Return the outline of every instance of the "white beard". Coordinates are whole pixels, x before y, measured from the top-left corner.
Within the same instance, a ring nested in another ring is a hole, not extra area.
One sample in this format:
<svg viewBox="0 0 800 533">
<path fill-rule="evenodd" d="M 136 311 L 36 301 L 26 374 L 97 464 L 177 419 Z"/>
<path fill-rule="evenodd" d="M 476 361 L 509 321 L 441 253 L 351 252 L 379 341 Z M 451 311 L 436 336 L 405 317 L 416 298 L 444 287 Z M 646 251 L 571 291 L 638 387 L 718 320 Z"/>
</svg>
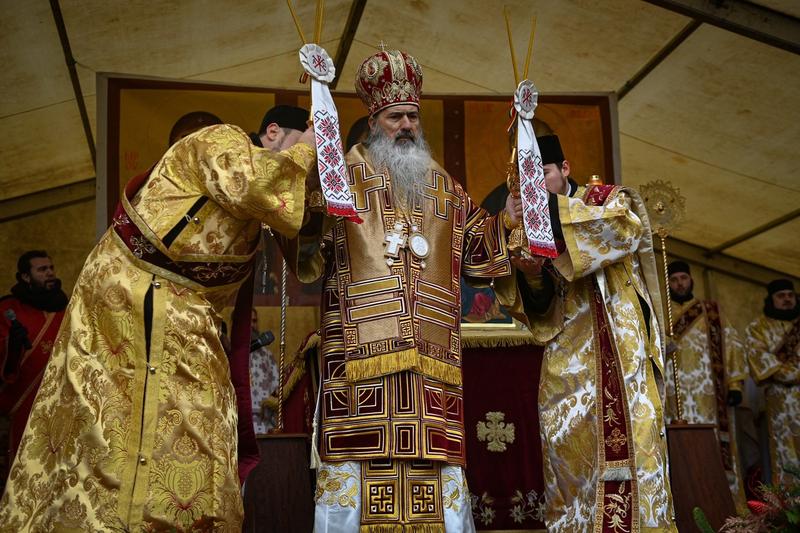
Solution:
<svg viewBox="0 0 800 533">
<path fill-rule="evenodd" d="M 368 151 L 376 170 L 387 170 L 391 183 L 393 204 L 409 212 L 419 203 L 423 183 L 431 165 L 431 155 L 429 147 L 420 129 L 413 141 L 407 140 L 398 143 L 391 139 L 381 130 L 379 125 L 375 124 L 371 130 L 367 141 Z"/>
</svg>

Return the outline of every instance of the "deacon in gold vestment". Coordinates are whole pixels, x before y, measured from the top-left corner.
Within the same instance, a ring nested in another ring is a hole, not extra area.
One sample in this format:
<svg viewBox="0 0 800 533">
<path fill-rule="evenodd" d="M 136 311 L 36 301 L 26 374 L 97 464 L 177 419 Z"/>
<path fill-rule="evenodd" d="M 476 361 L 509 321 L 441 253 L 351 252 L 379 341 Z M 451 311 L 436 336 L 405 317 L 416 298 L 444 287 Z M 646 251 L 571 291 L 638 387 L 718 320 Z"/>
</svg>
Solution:
<svg viewBox="0 0 800 533">
<path fill-rule="evenodd" d="M 766 408 L 769 436 L 770 467 L 773 483 L 797 483 L 793 476 L 783 470 L 785 466 L 800 468 L 800 307 L 793 284 L 790 280 L 781 279 L 772 281 L 767 287 L 768 295 L 765 301 L 764 314 L 748 326 L 746 338 L 751 374 L 758 383 L 765 386 Z"/>
<path fill-rule="evenodd" d="M 738 334 L 723 316 L 717 302 L 697 300 L 693 294 L 693 282 L 689 265 L 682 261 L 674 261 L 668 265 L 669 289 L 674 319 L 673 337 L 677 350 L 678 371 L 683 403 L 683 416 L 686 422 L 693 424 L 715 424 L 726 474 L 738 513 L 747 513 L 742 473 L 737 443 L 734 406 L 741 404 L 743 383 L 747 376 L 744 347 Z M 672 372 L 667 372 L 666 379 L 667 392 L 666 415 L 668 424 L 677 419 L 674 381 Z"/>
<path fill-rule="evenodd" d="M 460 277 L 488 278 L 510 274 L 503 222 L 472 203 L 459 184 L 431 159 L 419 123 L 418 97 L 423 74 L 414 58 L 398 50 L 378 52 L 361 65 L 356 79 L 358 93 L 370 110 L 369 140 L 352 148 L 347 155 L 348 174 L 355 208 L 363 222 L 314 220 L 300 232 L 302 239 L 284 244 L 303 256 L 294 267 L 303 282 L 323 276 L 319 421 L 319 452 L 322 462 L 318 470 L 315 522 L 316 532 L 474 532 L 470 502 L 463 469 L 465 462 L 460 332 Z"/>
<path fill-rule="evenodd" d="M 556 136 L 539 138 L 547 189 L 551 192 L 550 211 L 556 241 L 563 240 L 563 252 L 543 269 L 541 258 L 514 258 L 519 273 L 494 283 L 499 299 L 516 316 L 527 323 L 536 340 L 545 345 L 539 388 L 539 411 L 542 439 L 546 507 L 545 520 L 549 531 L 674 531 L 663 415 L 663 325 L 662 308 L 648 219 L 641 198 L 632 190 L 615 186 L 579 187 L 567 178 L 570 169 Z"/>
<path fill-rule="evenodd" d="M 252 270 L 252 257 L 263 222 L 292 235 L 302 223 L 305 180 L 314 159 L 311 134 L 301 134 L 279 120 L 271 123 L 260 139 L 271 149 L 256 148 L 243 130 L 231 125 L 209 126 L 175 143 L 152 169 L 129 185 L 111 226 L 89 256 L 77 282 L 0 505 L 0 532 L 48 532 L 241 531 L 243 512 L 237 463 L 237 399 L 227 358 L 220 341 L 221 313 Z"/>
</svg>

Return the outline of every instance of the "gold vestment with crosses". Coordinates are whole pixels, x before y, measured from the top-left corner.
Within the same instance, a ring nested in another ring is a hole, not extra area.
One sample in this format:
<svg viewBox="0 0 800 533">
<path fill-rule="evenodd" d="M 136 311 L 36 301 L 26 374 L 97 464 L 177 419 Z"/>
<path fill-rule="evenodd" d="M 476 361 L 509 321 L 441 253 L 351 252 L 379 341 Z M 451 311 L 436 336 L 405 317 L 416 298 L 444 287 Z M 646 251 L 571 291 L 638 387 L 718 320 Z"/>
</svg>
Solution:
<svg viewBox="0 0 800 533">
<path fill-rule="evenodd" d="M 420 189 L 419 200 L 409 214 L 400 213 L 393 203 L 390 176 L 373 168 L 365 147 L 358 145 L 347 154 L 349 183 L 362 224 L 338 220 L 327 233 L 302 231 L 303 239 L 283 243 L 288 255 L 301 259 L 294 265 L 301 280 L 310 281 L 324 274 L 322 307 L 320 456 L 326 461 L 386 459 L 424 459 L 465 464 L 460 332 L 461 301 L 460 278 L 490 278 L 509 275 L 510 267 L 502 221 L 473 203 L 464 191 L 439 165 L 433 163 Z M 387 261 L 383 242 L 398 222 L 424 235 L 431 252 L 423 260 L 404 247 L 397 258 Z"/>
</svg>

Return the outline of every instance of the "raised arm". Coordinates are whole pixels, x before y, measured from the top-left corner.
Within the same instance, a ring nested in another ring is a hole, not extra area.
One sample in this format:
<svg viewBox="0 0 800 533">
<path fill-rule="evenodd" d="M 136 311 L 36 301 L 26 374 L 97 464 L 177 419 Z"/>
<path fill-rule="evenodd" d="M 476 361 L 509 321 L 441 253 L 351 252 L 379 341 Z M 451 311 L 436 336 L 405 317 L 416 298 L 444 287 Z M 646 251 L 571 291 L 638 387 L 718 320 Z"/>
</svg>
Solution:
<svg viewBox="0 0 800 533">
<path fill-rule="evenodd" d="M 204 129 L 195 137 L 194 141 L 174 148 L 194 151 L 189 156 L 196 159 L 202 172 L 198 178 L 212 200 L 238 218 L 259 220 L 285 235 L 294 236 L 299 230 L 303 220 L 306 182 L 307 176 L 315 161 L 315 150 L 303 142 L 281 152 L 275 152 L 254 146 L 244 132 L 235 126 L 221 125 Z"/>
</svg>

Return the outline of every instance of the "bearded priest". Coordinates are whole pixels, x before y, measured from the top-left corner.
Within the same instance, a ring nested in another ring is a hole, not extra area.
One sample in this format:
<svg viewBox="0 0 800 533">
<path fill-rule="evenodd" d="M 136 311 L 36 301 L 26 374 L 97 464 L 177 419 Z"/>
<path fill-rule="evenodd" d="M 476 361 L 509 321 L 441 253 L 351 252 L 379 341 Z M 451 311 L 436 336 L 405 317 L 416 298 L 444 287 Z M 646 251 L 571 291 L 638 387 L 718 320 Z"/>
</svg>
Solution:
<svg viewBox="0 0 800 533">
<path fill-rule="evenodd" d="M 710 300 L 698 300 L 693 293 L 694 283 L 689 264 L 683 261 L 673 261 L 668 266 L 668 281 L 674 316 L 673 335 L 674 345 L 669 346 L 677 348 L 677 366 L 683 402 L 683 416 L 689 424 L 714 424 L 729 485 L 738 513 L 747 512 L 739 452 L 736 437 L 737 433 L 734 407 L 741 403 L 743 383 L 748 376 L 743 343 L 739 335 L 726 319 L 718 302 Z M 668 372 L 666 378 L 667 397 L 665 410 L 667 422 L 671 423 L 678 418 L 673 374 Z"/>
<path fill-rule="evenodd" d="M 320 353 L 321 395 L 318 406 L 320 458 L 316 496 L 315 531 L 362 532 L 386 531 L 451 532 L 474 531 L 464 471 L 465 457 L 460 331 L 460 276 L 483 279 L 510 275 L 511 267 L 506 249 L 506 230 L 501 216 L 492 216 L 473 203 L 458 183 L 433 160 L 423 134 L 419 104 L 423 71 L 414 57 L 397 50 L 383 50 L 366 59 L 357 71 L 356 91 L 370 112 L 368 140 L 351 148 L 346 157 L 349 185 L 361 224 L 313 214 L 297 239 L 283 243 L 302 282 L 323 276 L 321 347 Z M 518 212 L 522 207 L 511 198 L 505 208 Z"/>
<path fill-rule="evenodd" d="M 753 321 L 747 328 L 746 337 L 751 374 L 758 384 L 765 387 L 766 408 L 769 437 L 769 450 L 771 475 L 773 484 L 787 484 L 796 482 L 794 476 L 783 468 L 788 467 L 797 469 L 800 464 L 800 367 L 800 308 L 793 282 L 787 279 L 777 279 L 769 283 L 762 316 Z"/>
</svg>

